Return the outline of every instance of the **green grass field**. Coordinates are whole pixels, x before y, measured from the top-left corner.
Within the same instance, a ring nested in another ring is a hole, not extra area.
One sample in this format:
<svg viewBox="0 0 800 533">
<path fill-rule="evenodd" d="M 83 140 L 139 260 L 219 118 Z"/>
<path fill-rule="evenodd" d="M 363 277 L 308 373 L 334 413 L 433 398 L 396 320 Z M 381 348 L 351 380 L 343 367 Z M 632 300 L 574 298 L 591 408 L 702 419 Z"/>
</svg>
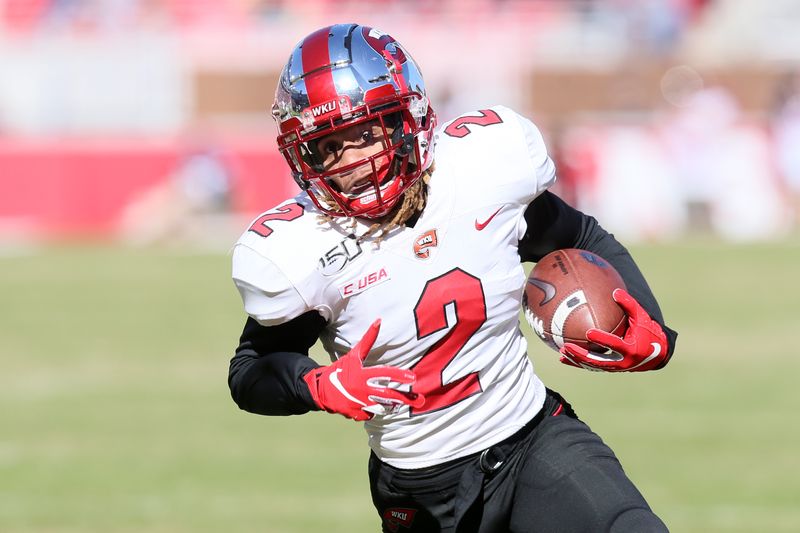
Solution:
<svg viewBox="0 0 800 533">
<path fill-rule="evenodd" d="M 230 399 L 226 384 L 227 364 L 244 318 L 229 275 L 229 258 L 222 255 L 92 248 L 66 248 L 0 258 L 0 532 L 369 532 L 378 530 L 366 480 L 367 439 L 359 424 L 321 413 L 291 418 L 266 418 L 240 412 Z M 794 240 L 771 245 L 729 246 L 708 242 L 632 249 L 661 302 L 669 323 L 681 332 L 677 356 L 665 371 L 649 374 L 605 375 L 565 367 L 536 339 L 530 352 L 545 382 L 568 397 L 581 415 L 616 451 L 627 470 L 668 525 L 675 532 L 800 532 L 800 354 L 793 338 L 800 329 L 800 244 Z"/>
</svg>

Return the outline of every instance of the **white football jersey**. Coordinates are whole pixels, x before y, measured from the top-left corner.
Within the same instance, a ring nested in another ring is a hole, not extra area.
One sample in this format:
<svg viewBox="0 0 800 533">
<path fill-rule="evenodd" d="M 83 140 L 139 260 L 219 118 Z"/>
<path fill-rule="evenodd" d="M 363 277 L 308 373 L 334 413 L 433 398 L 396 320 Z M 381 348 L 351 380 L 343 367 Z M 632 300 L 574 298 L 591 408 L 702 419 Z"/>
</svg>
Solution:
<svg viewBox="0 0 800 533">
<path fill-rule="evenodd" d="M 437 130 L 435 167 L 425 209 L 413 227 L 396 228 L 377 246 L 370 237 L 359 243 L 352 234 L 362 234 L 369 226 L 360 222 L 351 230 L 351 220 L 320 225 L 317 210 L 304 193 L 259 216 L 238 241 L 233 252 L 233 276 L 248 314 L 264 325 L 280 324 L 313 309 L 328 321 L 320 340 L 334 359 L 356 344 L 376 318 L 382 319 L 380 332 L 365 365 L 388 365 L 415 370 L 418 378 L 413 390 L 426 394 L 426 404 L 420 409 L 405 408 L 390 415 L 376 416 L 365 423 L 371 448 L 381 460 L 400 468 L 423 468 L 477 452 L 515 433 L 538 413 L 545 399 L 544 385 L 534 373 L 518 318 L 525 278 L 517 247 L 527 227 L 523 215 L 528 204 L 555 181 L 555 170 L 536 125 L 509 109 L 499 106 L 461 116 Z"/>
</svg>

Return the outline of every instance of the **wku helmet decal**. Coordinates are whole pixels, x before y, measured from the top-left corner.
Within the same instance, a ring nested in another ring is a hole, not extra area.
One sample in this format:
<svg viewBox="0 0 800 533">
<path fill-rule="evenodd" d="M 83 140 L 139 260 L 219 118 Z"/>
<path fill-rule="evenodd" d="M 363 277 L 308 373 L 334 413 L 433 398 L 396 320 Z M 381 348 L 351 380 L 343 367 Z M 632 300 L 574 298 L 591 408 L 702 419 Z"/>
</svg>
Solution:
<svg viewBox="0 0 800 533">
<path fill-rule="evenodd" d="M 337 100 L 335 99 L 309 108 L 313 117 L 318 117 L 327 113 L 335 111 L 337 107 Z"/>
</svg>

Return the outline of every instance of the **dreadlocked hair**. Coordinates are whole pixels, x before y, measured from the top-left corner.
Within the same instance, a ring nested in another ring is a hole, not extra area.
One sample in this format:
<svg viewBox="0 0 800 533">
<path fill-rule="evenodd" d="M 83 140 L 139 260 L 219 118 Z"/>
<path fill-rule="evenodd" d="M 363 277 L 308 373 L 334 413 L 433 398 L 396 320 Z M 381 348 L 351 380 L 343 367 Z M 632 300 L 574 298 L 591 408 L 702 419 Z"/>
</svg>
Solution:
<svg viewBox="0 0 800 533">
<path fill-rule="evenodd" d="M 356 238 L 359 243 L 374 235 L 374 243 L 377 248 L 384 238 L 394 229 L 403 225 L 415 215 L 422 211 L 426 204 L 428 191 L 428 185 L 435 165 L 431 166 L 423 172 L 419 179 L 404 192 L 402 198 L 388 214 L 375 222 L 361 235 Z M 334 217 L 322 213 L 318 218 L 318 224 L 325 224 L 333 221 Z M 357 226 L 356 218 L 350 217 L 349 229 L 354 231 Z"/>
</svg>

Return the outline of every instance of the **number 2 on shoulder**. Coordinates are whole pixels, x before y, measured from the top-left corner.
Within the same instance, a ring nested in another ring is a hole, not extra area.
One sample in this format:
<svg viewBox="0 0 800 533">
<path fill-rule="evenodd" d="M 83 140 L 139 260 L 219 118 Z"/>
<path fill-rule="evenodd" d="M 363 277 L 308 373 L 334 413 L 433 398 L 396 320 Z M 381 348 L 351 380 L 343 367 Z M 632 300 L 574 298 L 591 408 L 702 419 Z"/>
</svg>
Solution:
<svg viewBox="0 0 800 533">
<path fill-rule="evenodd" d="M 298 218 L 303 215 L 304 211 L 303 205 L 293 202 L 273 209 L 265 213 L 255 220 L 248 230 L 253 232 L 263 237 L 267 237 L 273 233 L 273 229 L 269 227 L 266 223 L 272 221 L 290 221 Z"/>
<path fill-rule="evenodd" d="M 480 116 L 475 116 L 467 115 L 459 117 L 452 122 L 444 129 L 444 133 L 451 137 L 462 138 L 470 134 L 473 131 L 466 125 L 488 126 L 503 123 L 502 118 L 494 111 L 487 109 L 483 110 L 479 110 Z"/>
</svg>

